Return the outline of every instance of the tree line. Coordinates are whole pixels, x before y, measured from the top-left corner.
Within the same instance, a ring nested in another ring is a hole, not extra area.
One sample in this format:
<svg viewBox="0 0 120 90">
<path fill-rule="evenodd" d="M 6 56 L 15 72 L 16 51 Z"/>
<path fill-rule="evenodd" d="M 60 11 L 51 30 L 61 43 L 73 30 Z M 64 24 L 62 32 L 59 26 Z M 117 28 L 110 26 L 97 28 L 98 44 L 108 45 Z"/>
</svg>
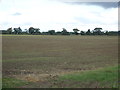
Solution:
<svg viewBox="0 0 120 90">
<path fill-rule="evenodd" d="M 6 30 L 0 30 L 1 32 L 0 33 L 5 34 L 19 34 L 23 35 L 21 34 L 35 35 L 120 35 L 120 31 L 107 31 L 103 32 L 102 29 L 103 28 L 96 28 L 93 30 L 88 29 L 86 32 L 82 30 L 79 30 L 76 28 L 73 29 L 73 32 L 70 32 L 68 31 L 64 28 L 62 28 L 62 31 L 57 31 L 57 32 L 54 30 L 49 30 L 46 32 L 41 32 L 39 28 L 35 28 L 31 27 L 29 29 L 25 29 L 23 32 L 22 29 L 20 27 L 16 28 L 11 28 L 13 27 L 9 28 Z"/>
</svg>

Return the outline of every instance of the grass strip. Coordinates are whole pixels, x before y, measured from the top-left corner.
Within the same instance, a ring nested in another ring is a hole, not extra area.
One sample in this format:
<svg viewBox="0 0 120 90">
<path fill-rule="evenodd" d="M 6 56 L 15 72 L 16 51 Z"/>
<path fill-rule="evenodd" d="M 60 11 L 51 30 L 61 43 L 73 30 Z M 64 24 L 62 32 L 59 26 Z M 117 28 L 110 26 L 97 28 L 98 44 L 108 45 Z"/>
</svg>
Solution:
<svg viewBox="0 0 120 90">
<path fill-rule="evenodd" d="M 93 86 L 96 87 L 101 87 L 118 88 L 118 66 L 112 66 L 108 67 L 102 68 L 96 70 L 88 71 L 84 71 L 77 73 L 63 75 L 59 77 L 58 81 L 59 83 L 62 82 L 63 87 L 66 82 L 68 86 L 72 84 L 73 85 L 69 87 L 75 86 L 76 87 L 81 87 L 85 86 L 86 87 L 90 87 L 90 84 L 93 88 Z M 77 84 L 75 83 L 72 82 L 77 82 Z"/>
<path fill-rule="evenodd" d="M 2 88 L 14 88 L 18 87 L 29 84 L 31 82 L 22 81 L 24 80 L 19 80 L 14 78 L 8 77 L 3 77 L 2 80 Z"/>
</svg>

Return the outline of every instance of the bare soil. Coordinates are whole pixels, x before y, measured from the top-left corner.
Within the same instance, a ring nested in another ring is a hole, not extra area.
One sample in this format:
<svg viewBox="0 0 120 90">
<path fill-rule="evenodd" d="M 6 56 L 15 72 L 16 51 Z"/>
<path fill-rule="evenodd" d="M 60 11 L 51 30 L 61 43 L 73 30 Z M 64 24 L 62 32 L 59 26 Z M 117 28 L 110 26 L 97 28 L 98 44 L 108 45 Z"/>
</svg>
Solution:
<svg viewBox="0 0 120 90">
<path fill-rule="evenodd" d="M 79 72 L 83 70 L 91 70 L 103 67 L 110 66 L 117 64 L 118 60 L 118 37 L 116 36 L 40 36 L 24 36 L 20 35 L 22 36 L 3 36 L 2 38 L 3 42 L 2 43 L 2 47 L 3 51 L 2 52 L 2 60 L 3 58 L 2 65 L 2 71 L 3 77 L 11 77 L 36 83 L 40 82 L 38 87 L 51 87 L 51 82 L 49 80 L 63 74 L 75 72 Z M 35 86 L 31 86 L 29 87 L 33 87 Z"/>
</svg>

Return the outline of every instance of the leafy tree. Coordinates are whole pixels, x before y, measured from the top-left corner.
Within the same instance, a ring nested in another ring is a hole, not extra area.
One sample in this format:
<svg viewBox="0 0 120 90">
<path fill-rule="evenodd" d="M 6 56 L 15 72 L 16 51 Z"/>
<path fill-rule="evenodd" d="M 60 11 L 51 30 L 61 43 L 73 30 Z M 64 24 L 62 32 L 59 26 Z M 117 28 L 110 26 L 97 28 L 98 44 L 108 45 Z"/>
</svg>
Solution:
<svg viewBox="0 0 120 90">
<path fill-rule="evenodd" d="M 91 35 L 91 32 L 89 28 L 88 31 L 87 30 L 86 35 Z"/>
<path fill-rule="evenodd" d="M 55 30 L 50 30 L 47 32 L 51 35 L 55 35 L 55 33 L 56 35 Z"/>
<path fill-rule="evenodd" d="M 85 32 L 83 31 L 80 32 L 81 35 L 85 35 Z"/>
<path fill-rule="evenodd" d="M 49 35 L 48 31 L 44 31 L 46 32 L 42 32 L 42 35 Z"/>
<path fill-rule="evenodd" d="M 7 31 L 8 34 L 12 34 L 12 27 L 10 28 L 8 28 Z"/>
<path fill-rule="evenodd" d="M 109 35 L 109 32 L 107 31 L 106 30 L 105 35 Z"/>
<path fill-rule="evenodd" d="M 58 32 L 57 30 L 56 35 L 61 35 L 63 33 L 59 31 Z"/>
<path fill-rule="evenodd" d="M 63 29 L 62 34 L 63 35 L 70 35 L 68 31 L 67 33 L 67 30 L 65 28 L 61 28 Z"/>
<path fill-rule="evenodd" d="M 28 34 L 30 32 L 26 29 L 24 29 L 26 34 Z"/>
<path fill-rule="evenodd" d="M 119 32 L 117 31 L 109 31 L 108 35 L 113 35 L 114 36 L 119 35 Z"/>
<path fill-rule="evenodd" d="M 33 34 L 34 33 L 34 29 L 35 28 L 31 27 L 29 29 L 29 34 Z"/>
<path fill-rule="evenodd" d="M 76 35 L 80 34 L 77 32 L 80 31 L 76 28 L 74 29 L 73 30 L 75 34 Z"/>
<path fill-rule="evenodd" d="M 96 35 L 101 35 L 102 34 L 101 30 L 103 29 L 101 28 L 96 28 L 93 30 L 93 34 Z"/>
<path fill-rule="evenodd" d="M 5 30 L 0 30 L 0 34 L 7 34 L 9 33 Z"/>
<path fill-rule="evenodd" d="M 118 34 L 120 37 L 120 31 L 119 29 Z"/>
<path fill-rule="evenodd" d="M 29 34 L 40 34 L 40 31 L 39 30 L 41 29 L 37 28 L 30 27 L 29 30 Z"/>
<path fill-rule="evenodd" d="M 39 30 L 41 29 L 37 28 L 34 28 L 34 34 L 40 34 L 40 31 Z"/>
<path fill-rule="evenodd" d="M 18 28 L 14 28 L 14 33 L 17 34 L 21 34 L 22 32 L 22 30 L 19 26 Z"/>
</svg>

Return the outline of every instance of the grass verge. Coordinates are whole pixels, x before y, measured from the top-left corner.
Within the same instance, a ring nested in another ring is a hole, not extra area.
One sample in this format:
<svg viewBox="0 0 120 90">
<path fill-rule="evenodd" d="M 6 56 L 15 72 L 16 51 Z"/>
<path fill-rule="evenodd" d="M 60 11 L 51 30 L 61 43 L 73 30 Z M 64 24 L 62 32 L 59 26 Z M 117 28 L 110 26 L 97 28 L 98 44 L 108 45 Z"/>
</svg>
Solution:
<svg viewBox="0 0 120 90">
<path fill-rule="evenodd" d="M 2 79 L 2 88 L 14 88 L 21 87 L 21 86 L 29 84 L 31 82 L 22 81 L 24 80 L 20 80 L 13 78 L 9 77 L 5 77 L 3 78 Z"/>
<path fill-rule="evenodd" d="M 76 88 L 74 87 L 87 88 L 96 88 L 94 87 L 103 88 L 118 88 L 118 66 L 110 66 L 112 67 L 108 67 L 104 68 L 91 71 L 84 71 L 77 73 L 64 75 L 59 77 L 59 80 L 58 78 L 57 83 L 58 87 L 69 87 Z"/>
</svg>

